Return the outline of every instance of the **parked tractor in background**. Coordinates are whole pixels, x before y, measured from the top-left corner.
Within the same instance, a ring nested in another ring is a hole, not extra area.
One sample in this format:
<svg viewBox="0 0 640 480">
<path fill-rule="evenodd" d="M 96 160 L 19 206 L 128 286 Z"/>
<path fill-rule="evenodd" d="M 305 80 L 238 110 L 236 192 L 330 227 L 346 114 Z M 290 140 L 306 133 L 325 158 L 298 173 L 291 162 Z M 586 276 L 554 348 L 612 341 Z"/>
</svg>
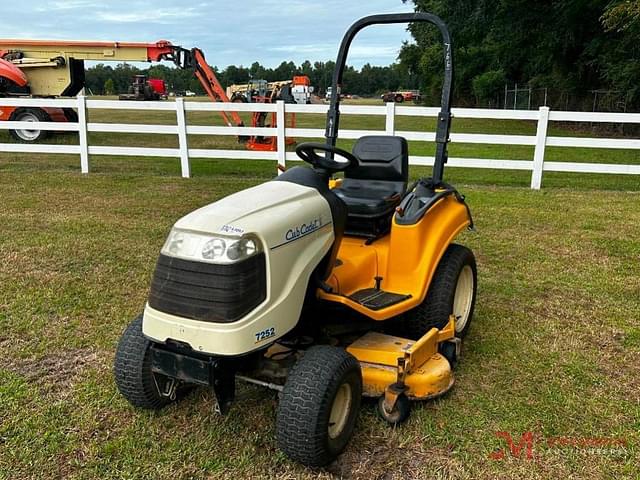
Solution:
<svg viewBox="0 0 640 480">
<path fill-rule="evenodd" d="M 407 90 L 403 91 L 391 91 L 384 93 L 381 97 L 383 102 L 392 102 L 401 103 L 407 101 L 411 101 L 415 103 L 420 103 L 422 100 L 422 96 L 420 90 Z"/>
<path fill-rule="evenodd" d="M 147 79 L 146 75 L 136 75 L 128 89 L 128 93 L 119 95 L 119 100 L 148 101 L 155 101 L 167 98 L 167 88 L 164 80 L 160 79 Z"/>
<path fill-rule="evenodd" d="M 251 79 L 248 83 L 242 84 L 234 84 L 227 87 L 226 93 L 232 102 L 239 103 L 264 103 L 267 98 L 270 102 L 277 97 L 281 97 L 285 100 L 292 99 L 294 103 L 301 104 L 311 104 L 311 94 L 315 90 L 310 84 L 310 79 L 306 76 L 294 76 L 292 80 L 268 82 L 263 79 Z"/>
<path fill-rule="evenodd" d="M 263 79 L 251 79 L 247 84 L 234 84 L 227 87 L 226 93 L 232 103 L 262 103 L 261 100 L 270 96 L 279 89 L 279 84 L 285 84 L 288 82 L 272 82 L 270 83 Z"/>
</svg>

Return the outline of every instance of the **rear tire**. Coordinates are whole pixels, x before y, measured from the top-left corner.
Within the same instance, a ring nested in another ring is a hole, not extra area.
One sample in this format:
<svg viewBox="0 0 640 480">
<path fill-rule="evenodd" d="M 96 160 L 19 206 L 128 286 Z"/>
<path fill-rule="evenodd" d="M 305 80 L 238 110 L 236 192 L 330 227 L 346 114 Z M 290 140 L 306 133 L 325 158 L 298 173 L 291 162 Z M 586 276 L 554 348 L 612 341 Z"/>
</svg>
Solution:
<svg viewBox="0 0 640 480">
<path fill-rule="evenodd" d="M 65 118 L 66 118 L 69 123 L 78 123 L 79 119 L 78 114 L 74 109 L 70 108 L 64 108 L 63 110 Z"/>
<path fill-rule="evenodd" d="M 42 108 L 17 108 L 12 114 L 9 121 L 26 121 L 35 123 L 40 122 L 50 122 L 51 120 L 48 114 Z M 43 140 L 48 136 L 49 132 L 45 130 L 37 130 L 17 129 L 15 130 L 10 130 L 10 135 L 19 142 L 28 143 L 35 143 Z"/>
<path fill-rule="evenodd" d="M 333 461 L 346 447 L 352 435 L 360 407 L 362 392 L 362 377 L 359 362 L 342 348 L 324 345 L 311 347 L 292 368 L 286 381 L 278 407 L 276 426 L 277 445 L 289 458 L 309 467 L 321 467 Z"/>
<path fill-rule="evenodd" d="M 404 102 L 404 97 L 401 95 L 396 95 L 395 97 L 395 101 L 396 103 L 400 103 Z"/>
<path fill-rule="evenodd" d="M 237 94 L 233 96 L 231 100 L 232 103 L 248 103 L 248 101 L 246 97 L 244 95 L 240 94 Z"/>
<path fill-rule="evenodd" d="M 151 368 L 151 342 L 142 334 L 142 314 L 125 329 L 119 341 L 116 353 L 114 367 L 114 373 L 116 384 L 121 394 L 135 407 L 146 409 L 155 410 L 162 408 L 172 401 L 168 398 L 160 395 Z"/>
<path fill-rule="evenodd" d="M 469 329 L 475 304 L 477 285 L 477 271 L 475 258 L 471 250 L 458 244 L 450 244 L 439 263 L 424 301 L 419 306 L 404 314 L 403 323 L 403 331 L 409 338 L 418 339 L 432 328 L 442 329 L 448 324 L 450 314 L 456 315 L 456 337 L 463 338 Z"/>
</svg>

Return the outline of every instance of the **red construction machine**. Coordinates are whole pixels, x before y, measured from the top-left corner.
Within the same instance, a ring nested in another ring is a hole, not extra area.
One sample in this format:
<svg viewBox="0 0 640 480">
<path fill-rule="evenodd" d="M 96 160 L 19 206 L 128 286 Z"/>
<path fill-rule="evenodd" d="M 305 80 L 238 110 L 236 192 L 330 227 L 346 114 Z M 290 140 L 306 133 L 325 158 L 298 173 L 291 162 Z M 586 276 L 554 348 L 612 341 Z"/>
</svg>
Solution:
<svg viewBox="0 0 640 480">
<path fill-rule="evenodd" d="M 124 62 L 128 61 L 149 62 L 170 61 L 180 68 L 193 70 L 195 75 L 212 101 L 230 101 L 211 67 L 207 63 L 203 53 L 199 48 L 186 49 L 163 40 L 154 43 L 57 41 L 27 40 L 0 40 L 0 97 L 29 97 L 36 98 L 73 97 L 80 93 L 85 86 L 84 60 Z M 60 121 L 77 121 L 77 113 L 72 109 L 29 107 L 0 107 L 0 120 L 37 122 Z M 12 136 L 21 142 L 35 142 L 43 139 L 49 132 L 34 127 L 33 129 L 9 130 Z M 242 119 L 238 113 L 220 111 L 221 115 L 228 126 L 244 126 Z M 264 137 L 239 137 L 251 149 L 263 149 Z"/>
<path fill-rule="evenodd" d="M 119 100 L 148 101 L 155 101 L 168 98 L 166 85 L 164 80 L 155 78 L 148 79 L 146 75 L 135 75 L 130 85 L 126 94 L 119 95 Z"/>
</svg>

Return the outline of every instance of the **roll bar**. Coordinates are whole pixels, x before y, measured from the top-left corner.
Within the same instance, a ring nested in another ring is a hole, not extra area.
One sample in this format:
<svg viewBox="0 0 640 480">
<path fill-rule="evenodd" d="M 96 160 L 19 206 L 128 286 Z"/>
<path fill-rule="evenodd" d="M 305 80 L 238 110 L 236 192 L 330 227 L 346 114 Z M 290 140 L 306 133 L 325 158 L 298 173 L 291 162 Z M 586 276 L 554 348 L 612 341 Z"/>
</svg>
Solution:
<svg viewBox="0 0 640 480">
<path fill-rule="evenodd" d="M 433 23 L 441 32 L 444 48 L 444 63 L 445 63 L 441 102 L 441 110 L 438 116 L 436 132 L 436 152 L 433 170 L 433 181 L 436 185 L 442 182 L 444 167 L 448 157 L 447 150 L 451 121 L 450 107 L 453 81 L 453 53 L 451 36 L 445 23 L 438 16 L 427 13 L 400 13 L 398 14 L 384 14 L 367 16 L 355 22 L 347 31 L 344 36 L 339 49 L 332 81 L 332 92 L 330 107 L 327 116 L 325 136 L 327 145 L 335 146 L 338 135 L 340 114 L 339 110 L 341 85 L 349 49 L 356 34 L 362 29 L 371 25 L 419 22 Z"/>
</svg>

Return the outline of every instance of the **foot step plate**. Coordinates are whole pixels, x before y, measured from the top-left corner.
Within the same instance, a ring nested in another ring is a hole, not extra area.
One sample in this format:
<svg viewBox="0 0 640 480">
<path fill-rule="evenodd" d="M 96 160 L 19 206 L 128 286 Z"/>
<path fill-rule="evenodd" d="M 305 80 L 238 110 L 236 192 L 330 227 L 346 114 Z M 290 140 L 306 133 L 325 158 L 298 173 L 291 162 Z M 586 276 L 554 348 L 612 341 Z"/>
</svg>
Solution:
<svg viewBox="0 0 640 480">
<path fill-rule="evenodd" d="M 350 296 L 349 298 L 358 303 L 371 310 L 379 310 L 401 302 L 411 297 L 411 295 L 394 293 L 372 288 L 360 290 Z"/>
</svg>

